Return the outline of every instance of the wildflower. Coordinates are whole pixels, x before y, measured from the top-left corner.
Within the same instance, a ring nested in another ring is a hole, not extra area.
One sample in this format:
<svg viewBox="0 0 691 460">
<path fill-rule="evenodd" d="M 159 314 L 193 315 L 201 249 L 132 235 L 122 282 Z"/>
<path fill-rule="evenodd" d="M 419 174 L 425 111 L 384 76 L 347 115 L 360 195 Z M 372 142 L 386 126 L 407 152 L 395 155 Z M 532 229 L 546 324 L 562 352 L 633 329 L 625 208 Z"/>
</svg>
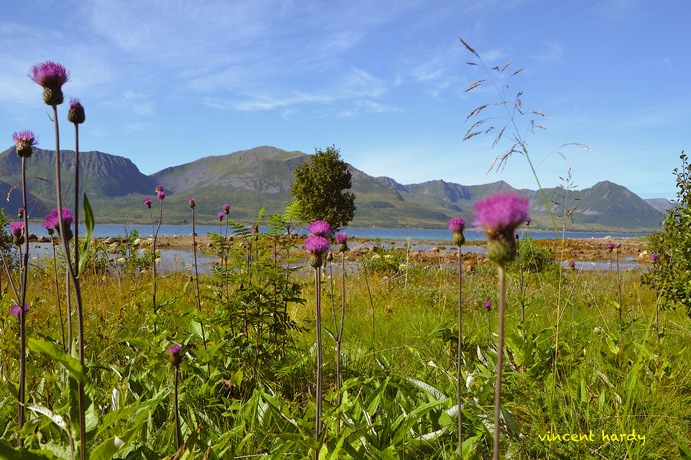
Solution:
<svg viewBox="0 0 691 460">
<path fill-rule="evenodd" d="M 326 238 L 316 235 L 312 235 L 304 240 L 305 249 L 310 255 L 309 263 L 312 267 L 317 268 L 321 266 L 323 262 L 323 256 L 328 252 L 330 244 Z"/>
<path fill-rule="evenodd" d="M 71 224 L 73 223 L 73 216 L 70 210 L 66 208 L 62 208 L 62 222 L 65 233 L 65 240 L 71 240 L 73 236 L 71 228 Z M 55 209 L 49 213 L 44 220 L 43 227 L 47 229 L 52 229 L 59 233 L 60 231 L 60 226 L 58 210 Z"/>
<path fill-rule="evenodd" d="M 195 208 L 196 205 L 195 200 L 193 197 L 190 197 L 188 200 L 189 207 L 191 208 Z"/>
<path fill-rule="evenodd" d="M 67 115 L 68 120 L 76 125 L 81 124 L 85 121 L 85 113 L 84 109 L 79 100 L 75 98 L 71 98 L 69 103 L 70 107 L 68 113 L 68 117 Z"/>
<path fill-rule="evenodd" d="M 347 241 L 348 237 L 346 233 L 342 232 L 341 233 L 337 233 L 335 236 L 335 241 L 338 246 L 338 253 L 342 253 L 348 250 Z"/>
<path fill-rule="evenodd" d="M 310 223 L 307 228 L 309 233 L 314 236 L 319 236 L 324 238 L 328 238 L 331 236 L 332 232 L 331 228 L 328 222 L 321 220 L 317 220 Z"/>
<path fill-rule="evenodd" d="M 464 235 L 463 234 L 465 222 L 462 218 L 456 217 L 449 220 L 448 225 L 449 230 L 453 233 L 453 240 L 454 244 L 458 246 L 462 246 L 465 241 Z"/>
<path fill-rule="evenodd" d="M 614 243 L 610 242 L 609 241 L 606 245 L 606 247 L 611 253 L 615 246 Z"/>
<path fill-rule="evenodd" d="M 569 266 L 572 270 L 575 269 L 576 264 L 575 261 L 571 260 L 569 262 Z"/>
<path fill-rule="evenodd" d="M 25 213 L 25 209 L 21 207 L 19 209 L 18 207 L 17 213 L 18 219 L 23 219 Z"/>
<path fill-rule="evenodd" d="M 170 360 L 173 365 L 177 367 L 180 365 L 184 356 L 182 353 L 182 345 L 172 345 L 168 347 L 168 351 L 170 355 Z"/>
<path fill-rule="evenodd" d="M 16 149 L 17 155 L 22 158 L 27 158 L 31 156 L 33 152 L 32 147 L 37 144 L 34 133 L 29 130 L 22 131 L 13 133 L 13 141 L 15 145 Z"/>
<path fill-rule="evenodd" d="M 144 205 L 146 205 L 150 210 L 152 203 L 152 199 L 148 198 L 145 198 L 143 201 Z"/>
<path fill-rule="evenodd" d="M 20 315 L 21 310 L 19 305 L 15 304 L 14 303 L 11 307 L 10 312 L 10 316 L 19 317 Z M 25 302 L 24 307 L 24 314 L 28 313 L 30 309 L 28 305 Z"/>
<path fill-rule="evenodd" d="M 491 309 L 492 303 L 492 302 L 488 300 L 489 301 L 485 301 L 483 305 L 486 310 L 489 311 Z"/>
<path fill-rule="evenodd" d="M 527 217 L 525 221 L 527 227 L 528 226 L 529 226 L 532 220 L 531 217 Z"/>
<path fill-rule="evenodd" d="M 166 196 L 165 192 L 162 186 L 158 185 L 155 190 L 157 195 L 157 199 L 160 201 L 162 201 Z"/>
<path fill-rule="evenodd" d="M 219 211 L 217 214 L 217 216 L 219 219 L 219 221 L 223 221 L 224 215 L 225 215 L 223 211 Z"/>
<path fill-rule="evenodd" d="M 9 230 L 13 237 L 13 243 L 17 245 L 21 245 L 24 241 L 24 222 L 13 222 L 9 224 Z"/>
<path fill-rule="evenodd" d="M 228 204 L 224 204 L 223 207 L 223 211 L 225 215 L 228 215 L 230 210 L 230 205 Z"/>
<path fill-rule="evenodd" d="M 44 88 L 43 97 L 44 102 L 49 105 L 54 106 L 62 104 L 63 100 L 62 85 L 66 83 L 69 79 L 68 72 L 65 67 L 58 63 L 51 61 L 47 61 L 36 65 L 30 69 L 29 76 L 32 80 Z"/>
<path fill-rule="evenodd" d="M 649 256 L 652 261 L 652 262 L 656 262 L 659 258 L 659 255 L 656 253 L 651 253 Z"/>
<path fill-rule="evenodd" d="M 476 214 L 474 226 L 483 229 L 488 239 L 487 252 L 489 259 L 501 265 L 514 259 L 516 255 L 516 243 L 514 233 L 516 227 L 528 219 L 529 199 L 510 193 L 494 195 L 479 201 L 475 204 Z"/>
</svg>

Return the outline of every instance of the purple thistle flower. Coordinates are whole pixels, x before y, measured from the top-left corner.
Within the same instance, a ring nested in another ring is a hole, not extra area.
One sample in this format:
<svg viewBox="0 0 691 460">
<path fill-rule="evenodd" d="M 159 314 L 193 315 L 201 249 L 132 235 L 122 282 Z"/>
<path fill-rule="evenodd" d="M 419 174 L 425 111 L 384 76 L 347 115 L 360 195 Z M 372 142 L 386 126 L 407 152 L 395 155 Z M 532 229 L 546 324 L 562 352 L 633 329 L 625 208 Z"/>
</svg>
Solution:
<svg viewBox="0 0 691 460">
<path fill-rule="evenodd" d="M 649 256 L 652 261 L 655 262 L 659 259 L 659 255 L 656 253 L 651 253 Z"/>
<path fill-rule="evenodd" d="M 230 211 L 230 205 L 228 204 L 224 204 L 223 207 L 223 211 L 225 215 L 228 215 Z"/>
<path fill-rule="evenodd" d="M 531 217 L 527 217 L 525 221 L 526 225 L 529 226 L 532 221 Z"/>
<path fill-rule="evenodd" d="M 31 156 L 33 152 L 33 148 L 37 143 L 35 136 L 33 132 L 29 130 L 22 131 L 13 133 L 13 141 L 16 148 L 16 152 L 18 156 L 23 158 L 27 158 Z"/>
<path fill-rule="evenodd" d="M 325 238 L 317 235 L 313 235 L 305 239 L 304 245 L 307 252 L 314 255 L 318 254 L 322 254 L 326 253 L 329 249 L 330 245 L 329 241 Z"/>
<path fill-rule="evenodd" d="M 145 206 L 146 204 L 147 208 L 151 208 L 152 203 L 152 199 L 150 198 L 145 198 L 143 201 L 143 202 Z"/>
<path fill-rule="evenodd" d="M 488 257 L 492 260 L 501 265 L 514 259 L 516 255 L 516 245 L 514 233 L 516 227 L 527 220 L 530 203 L 528 199 L 512 193 L 500 193 L 481 200 L 475 203 L 476 214 L 474 226 L 483 230 L 489 240 L 487 249 Z"/>
<path fill-rule="evenodd" d="M 217 214 L 218 219 L 219 217 L 219 221 L 223 221 L 223 219 L 225 215 L 226 214 L 222 211 L 220 211 Z"/>
<path fill-rule="evenodd" d="M 474 226 L 485 231 L 488 236 L 503 233 L 509 231 L 512 233 L 516 227 L 527 220 L 529 207 L 529 200 L 513 193 L 500 193 L 481 200 L 475 203 L 476 215 Z"/>
<path fill-rule="evenodd" d="M 84 123 L 85 119 L 85 113 L 84 108 L 78 99 L 74 98 L 71 98 L 69 103 L 70 107 L 67 115 L 68 120 L 76 125 Z"/>
<path fill-rule="evenodd" d="M 328 222 L 321 220 L 317 220 L 308 224 L 308 232 L 314 236 L 319 236 L 324 238 L 328 238 L 331 236 L 332 232 L 330 224 Z"/>
<path fill-rule="evenodd" d="M 337 233 L 335 236 L 335 241 L 338 246 L 338 253 L 342 253 L 348 250 L 347 242 L 348 236 L 346 233 L 342 232 L 341 233 Z"/>
<path fill-rule="evenodd" d="M 317 268 L 321 266 L 323 262 L 323 256 L 329 251 L 330 243 L 326 238 L 316 235 L 308 237 L 304 240 L 305 249 L 310 255 L 309 263 L 312 267 Z"/>
<path fill-rule="evenodd" d="M 21 207 L 19 209 L 18 207 L 17 213 L 18 219 L 23 219 L 25 211 L 25 209 Z"/>
<path fill-rule="evenodd" d="M 191 196 L 188 200 L 189 207 L 191 208 L 195 208 L 196 204 L 195 199 L 192 197 Z"/>
<path fill-rule="evenodd" d="M 21 310 L 19 305 L 15 304 L 12 304 L 10 312 L 10 316 L 19 317 L 20 315 Z M 28 313 L 30 309 L 28 305 L 25 302 L 24 307 L 24 314 Z"/>
<path fill-rule="evenodd" d="M 59 233 L 60 229 L 60 224 L 58 210 L 54 209 L 44 218 L 43 226 L 46 230 L 51 229 Z M 73 216 L 70 210 L 66 208 L 62 208 L 62 223 L 64 228 L 65 234 L 65 239 L 68 240 L 72 239 L 73 234 L 71 229 L 71 225 L 73 222 Z"/>
<path fill-rule="evenodd" d="M 170 359 L 171 363 L 177 367 L 182 361 L 183 357 L 182 350 L 182 345 L 171 345 L 167 348 L 170 355 Z"/>
<path fill-rule="evenodd" d="M 159 191 L 161 192 L 157 192 L 157 199 L 160 201 L 164 200 L 166 196 L 166 193 L 163 191 Z"/>
<path fill-rule="evenodd" d="M 610 242 L 609 241 L 606 245 L 606 248 L 611 252 L 614 248 L 615 247 L 614 243 Z"/>
<path fill-rule="evenodd" d="M 488 300 L 489 301 L 485 301 L 483 305 L 486 310 L 489 311 L 491 309 L 492 303 L 492 302 Z"/>
<path fill-rule="evenodd" d="M 451 232 L 454 233 L 462 233 L 464 230 L 465 220 L 459 217 L 455 217 L 451 219 L 450 219 L 448 223 L 448 227 Z"/>
<path fill-rule="evenodd" d="M 575 261 L 571 260 L 570 262 L 569 260 L 569 266 L 571 269 L 575 269 L 576 264 Z"/>
<path fill-rule="evenodd" d="M 58 63 L 51 61 L 46 61 L 32 66 L 29 72 L 29 77 L 35 82 L 44 88 L 43 99 L 46 104 L 53 106 L 60 105 L 63 101 L 62 85 L 66 83 L 69 79 L 69 74 L 65 67 Z"/>
<path fill-rule="evenodd" d="M 24 223 L 20 221 L 15 222 L 11 222 L 9 225 L 9 230 L 13 237 L 13 243 L 17 245 L 21 245 L 24 241 Z"/>
<path fill-rule="evenodd" d="M 449 220 L 448 225 L 449 230 L 453 233 L 453 241 L 457 246 L 461 246 L 466 241 L 463 234 L 465 222 L 461 217 L 456 217 Z"/>
<path fill-rule="evenodd" d="M 182 347 L 183 346 L 175 344 L 177 345 L 172 345 L 168 347 L 168 350 L 171 355 L 174 355 L 180 353 L 182 349 Z"/>
</svg>

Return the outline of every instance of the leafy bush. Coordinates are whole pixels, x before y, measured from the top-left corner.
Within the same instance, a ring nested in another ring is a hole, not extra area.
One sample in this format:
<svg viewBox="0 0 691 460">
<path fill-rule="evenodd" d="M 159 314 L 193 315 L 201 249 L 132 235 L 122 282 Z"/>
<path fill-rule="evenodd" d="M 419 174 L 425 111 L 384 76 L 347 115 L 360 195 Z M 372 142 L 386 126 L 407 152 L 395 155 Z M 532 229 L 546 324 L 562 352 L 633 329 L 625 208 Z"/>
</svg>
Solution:
<svg viewBox="0 0 691 460">
<path fill-rule="evenodd" d="M 691 316 L 691 166 L 688 162 L 688 158 L 682 150 L 680 157 L 682 164 L 680 168 L 675 168 L 677 191 L 676 205 L 665 213 L 661 232 L 656 232 L 650 236 L 649 248 L 651 253 L 656 253 L 658 257 L 654 264 L 653 269 L 643 276 L 642 281 L 656 290 L 659 296 L 667 306 L 674 308 L 679 304 L 686 308 L 687 315 Z"/>
<path fill-rule="evenodd" d="M 518 255 L 522 269 L 530 272 L 541 273 L 554 263 L 555 257 L 551 250 L 548 248 L 539 247 L 530 236 L 528 236 L 519 242 L 519 251 Z"/>
</svg>

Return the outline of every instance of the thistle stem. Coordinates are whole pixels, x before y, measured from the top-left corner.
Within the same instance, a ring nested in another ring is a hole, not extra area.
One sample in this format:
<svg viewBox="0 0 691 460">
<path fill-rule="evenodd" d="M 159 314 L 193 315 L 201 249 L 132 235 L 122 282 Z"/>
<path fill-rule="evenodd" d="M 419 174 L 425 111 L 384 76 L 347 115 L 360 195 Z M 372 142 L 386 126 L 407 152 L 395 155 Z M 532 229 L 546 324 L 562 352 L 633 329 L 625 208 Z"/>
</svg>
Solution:
<svg viewBox="0 0 691 460">
<path fill-rule="evenodd" d="M 81 292 L 79 281 L 71 261 L 68 242 L 65 236 L 65 227 L 62 215 L 62 198 L 61 185 L 60 156 L 59 125 L 57 113 L 57 105 L 53 105 L 53 118 L 55 130 L 56 146 L 56 186 L 57 204 L 58 222 L 60 238 L 66 261 L 68 280 L 68 294 L 69 292 L 69 281 L 71 280 L 73 285 L 77 307 L 78 335 L 78 352 L 80 363 L 84 365 L 84 343 L 83 314 Z M 86 460 L 86 434 L 85 411 L 85 390 L 83 381 L 77 381 L 78 390 L 80 437 L 81 446 L 80 451 L 80 460 Z M 78 265 L 78 261 L 75 261 L 75 265 Z"/>
<path fill-rule="evenodd" d="M 316 352 L 317 356 L 316 397 L 315 435 L 316 440 L 318 443 L 321 437 L 322 427 L 321 417 L 322 413 L 322 345 L 321 322 L 321 267 L 315 267 L 316 320 Z M 315 453 L 315 460 L 319 460 L 319 448 Z"/>
<path fill-rule="evenodd" d="M 498 265 L 498 280 L 499 288 L 498 311 L 498 337 L 497 350 L 496 373 L 494 408 L 494 428 L 493 451 L 493 460 L 499 460 L 501 417 L 501 392 L 503 368 L 504 332 L 505 291 L 505 275 L 503 266 Z"/>
<path fill-rule="evenodd" d="M 27 281 L 28 277 L 29 245 L 28 218 L 26 176 L 26 167 L 25 158 L 22 156 L 22 195 L 24 211 L 23 214 L 24 236 L 24 248 L 23 255 L 20 246 L 21 274 L 19 308 L 20 351 L 20 362 L 19 377 L 18 400 L 19 404 L 18 411 L 18 426 L 20 433 L 23 427 L 25 415 L 25 396 L 26 374 L 26 318 L 24 306 L 26 301 Z M 23 439 L 20 435 L 19 442 L 19 446 L 23 446 Z"/>
<path fill-rule="evenodd" d="M 462 324 L 463 326 L 462 317 L 462 246 L 458 245 L 458 305 L 457 318 L 458 324 L 457 347 L 457 393 L 458 415 L 457 423 L 458 437 L 458 449 L 459 455 L 462 459 L 462 446 L 463 442 L 462 423 L 462 377 L 461 373 L 462 361 Z"/>
</svg>

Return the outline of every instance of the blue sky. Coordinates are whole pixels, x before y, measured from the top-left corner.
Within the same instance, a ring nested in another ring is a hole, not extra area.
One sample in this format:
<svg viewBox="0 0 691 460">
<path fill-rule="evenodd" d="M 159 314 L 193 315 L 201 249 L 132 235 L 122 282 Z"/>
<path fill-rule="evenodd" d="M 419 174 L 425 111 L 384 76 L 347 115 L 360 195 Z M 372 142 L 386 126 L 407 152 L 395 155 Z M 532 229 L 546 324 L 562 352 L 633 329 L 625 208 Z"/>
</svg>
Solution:
<svg viewBox="0 0 691 460">
<path fill-rule="evenodd" d="M 474 81 L 485 77 L 482 68 L 465 64 L 474 58 L 458 40 L 462 36 L 492 68 L 513 60 L 511 69 L 526 68 L 510 81 L 506 95 L 511 100 L 520 90 L 525 111 L 537 110 L 551 117 L 540 121 L 548 129 L 528 132 L 530 116 L 518 117 L 518 131 L 526 136 L 530 155 L 543 187 L 558 186 L 571 170 L 573 187 L 580 190 L 603 180 L 613 180 L 645 198 L 676 196 L 674 168 L 680 165 L 679 154 L 684 149 L 691 151 L 691 27 L 691 3 L 681 0 L 654 2 L 647 0 L 556 1 L 552 0 L 352 0 L 344 1 L 122 0 L 11 0 L 4 3 L 0 27 L 0 121 L 9 148 L 13 131 L 33 129 L 42 148 L 54 148 L 54 135 L 40 88 L 26 76 L 32 64 L 47 60 L 59 61 L 70 70 L 71 80 L 64 87 L 65 96 L 80 98 L 88 117 L 81 129 L 80 150 L 97 150 L 129 158 L 146 174 L 211 155 L 221 155 L 262 145 L 313 153 L 315 148 L 338 147 L 344 160 L 373 176 L 387 175 L 404 184 L 437 179 L 468 185 L 504 180 L 517 188 L 538 188 L 525 158 L 515 154 L 501 171 L 487 172 L 493 160 L 511 146 L 504 141 L 493 148 L 491 136 L 479 136 L 464 142 L 467 114 L 477 106 L 497 101 L 490 85 L 465 94 L 464 90 Z M 483 112 L 492 119 L 485 125 L 504 126 L 506 113 L 496 109 Z M 70 130 L 64 121 L 62 148 L 74 148 Z M 585 144 L 592 150 L 559 146 L 574 142 Z"/>
</svg>

